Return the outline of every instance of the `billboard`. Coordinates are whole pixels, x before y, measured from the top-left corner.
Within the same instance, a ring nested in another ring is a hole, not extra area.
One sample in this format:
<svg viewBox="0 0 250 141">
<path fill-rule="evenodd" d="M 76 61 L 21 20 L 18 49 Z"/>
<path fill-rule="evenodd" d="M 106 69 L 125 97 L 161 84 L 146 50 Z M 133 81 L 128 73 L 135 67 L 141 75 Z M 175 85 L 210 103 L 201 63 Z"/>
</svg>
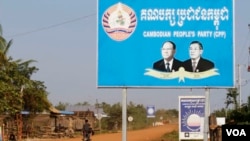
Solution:
<svg viewBox="0 0 250 141">
<path fill-rule="evenodd" d="M 115 0 L 98 0 L 98 20 L 97 25 L 98 29 L 97 58 L 97 87 L 147 87 L 188 88 L 192 87 L 202 88 L 206 87 L 225 88 L 235 87 L 234 67 L 234 0 L 221 0 L 217 1 L 205 0 L 132 0 L 125 0 L 121 1 Z M 175 59 L 170 59 L 172 55 Z"/>
<path fill-rule="evenodd" d="M 203 96 L 179 96 L 179 140 L 192 139 L 203 139 L 204 127 L 205 107 L 205 97 Z"/>
</svg>

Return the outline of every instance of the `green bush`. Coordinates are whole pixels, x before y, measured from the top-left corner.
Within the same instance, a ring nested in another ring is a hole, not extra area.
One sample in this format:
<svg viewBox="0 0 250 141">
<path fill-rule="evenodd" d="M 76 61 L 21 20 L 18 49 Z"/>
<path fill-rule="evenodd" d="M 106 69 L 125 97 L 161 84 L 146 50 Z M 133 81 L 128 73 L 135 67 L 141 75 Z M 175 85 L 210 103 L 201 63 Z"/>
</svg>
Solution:
<svg viewBox="0 0 250 141">
<path fill-rule="evenodd" d="M 162 136 L 162 140 L 165 141 L 165 140 L 168 141 L 178 141 L 179 140 L 179 136 L 178 131 L 175 130 L 169 133 L 167 133 Z"/>
</svg>

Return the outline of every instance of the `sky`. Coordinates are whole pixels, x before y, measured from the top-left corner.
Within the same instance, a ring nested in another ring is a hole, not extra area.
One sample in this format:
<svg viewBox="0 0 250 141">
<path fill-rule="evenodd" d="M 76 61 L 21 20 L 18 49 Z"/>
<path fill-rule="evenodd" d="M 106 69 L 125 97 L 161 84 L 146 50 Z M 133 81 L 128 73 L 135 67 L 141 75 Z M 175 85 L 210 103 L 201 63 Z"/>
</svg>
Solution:
<svg viewBox="0 0 250 141">
<path fill-rule="evenodd" d="M 38 1 L 28 0 L 0 0 L 0 23 L 2 26 L 4 38 L 8 41 L 12 39 L 13 43 L 9 51 L 9 55 L 15 59 L 30 60 L 34 60 L 38 61 L 30 64 L 40 69 L 37 73 L 33 74 L 32 79 L 44 82 L 49 93 L 48 98 L 51 103 L 55 106 L 60 102 L 72 104 L 87 102 L 94 104 L 97 102 L 105 102 L 111 104 L 122 102 L 122 88 L 97 88 L 97 0 L 76 0 L 72 1 L 68 0 L 42 0 Z M 250 34 L 248 24 L 250 24 L 250 0 L 235 0 L 235 66 L 236 72 L 241 72 L 235 74 L 236 80 L 240 80 L 241 84 L 240 88 L 242 103 L 247 102 L 247 97 L 250 96 L 250 72 L 247 72 L 248 65 L 250 66 L 249 60 Z M 205 89 L 177 89 L 127 88 L 127 103 L 132 102 L 135 104 L 154 105 L 156 109 L 178 109 L 178 96 L 199 95 L 205 95 Z M 209 98 L 210 96 L 210 110 L 213 111 L 225 107 L 227 89 L 210 89 Z"/>
</svg>

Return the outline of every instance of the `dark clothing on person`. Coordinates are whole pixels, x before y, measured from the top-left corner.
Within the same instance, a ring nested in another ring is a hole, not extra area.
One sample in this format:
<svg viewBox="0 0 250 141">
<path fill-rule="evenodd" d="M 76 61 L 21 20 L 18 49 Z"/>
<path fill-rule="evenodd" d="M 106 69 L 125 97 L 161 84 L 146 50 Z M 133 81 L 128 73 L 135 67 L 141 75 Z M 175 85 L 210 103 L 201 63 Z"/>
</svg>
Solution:
<svg viewBox="0 0 250 141">
<path fill-rule="evenodd" d="M 89 123 L 88 124 L 88 120 L 85 120 L 85 124 L 84 124 L 82 129 L 83 133 L 83 136 L 85 141 L 90 141 L 90 138 L 91 134 L 94 135 L 94 133 Z"/>
<path fill-rule="evenodd" d="M 16 141 L 16 138 L 14 134 L 12 134 L 14 133 L 10 134 L 9 139 L 9 141 Z"/>
<path fill-rule="evenodd" d="M 192 72 L 203 72 L 211 69 L 214 68 L 214 63 L 206 59 L 202 58 L 200 58 L 200 60 L 198 62 L 196 67 L 194 71 L 193 70 L 192 63 L 191 59 L 189 59 L 183 62 L 183 66 L 185 70 L 185 71 Z"/>
<path fill-rule="evenodd" d="M 167 72 L 166 65 L 164 61 L 164 59 L 162 59 L 158 61 L 153 64 L 153 69 L 160 71 L 162 71 Z M 172 66 L 172 68 L 170 68 L 170 72 L 175 71 L 175 72 L 179 70 L 179 69 L 182 65 L 182 62 L 174 58 Z"/>
<path fill-rule="evenodd" d="M 83 131 L 85 132 L 89 132 L 90 128 L 90 124 L 89 123 L 85 123 L 83 126 Z"/>
</svg>

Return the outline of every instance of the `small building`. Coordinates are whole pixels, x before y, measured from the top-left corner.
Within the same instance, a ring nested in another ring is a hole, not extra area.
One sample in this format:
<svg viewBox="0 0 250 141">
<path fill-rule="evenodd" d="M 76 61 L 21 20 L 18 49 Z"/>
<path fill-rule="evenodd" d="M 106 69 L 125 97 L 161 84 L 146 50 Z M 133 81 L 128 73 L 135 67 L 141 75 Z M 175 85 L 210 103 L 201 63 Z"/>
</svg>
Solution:
<svg viewBox="0 0 250 141">
<path fill-rule="evenodd" d="M 68 105 L 70 106 L 66 106 L 65 110 L 68 111 L 74 112 L 74 116 L 80 118 L 77 120 L 81 120 L 79 121 L 78 121 L 75 128 L 79 130 L 80 127 L 81 129 L 84 123 L 81 122 L 85 120 L 86 119 L 88 119 L 89 122 L 92 127 L 94 128 L 97 122 L 95 121 L 98 119 L 98 115 L 102 115 L 105 116 L 106 114 L 105 115 L 102 108 L 96 108 L 95 106 L 83 105 Z"/>
</svg>

